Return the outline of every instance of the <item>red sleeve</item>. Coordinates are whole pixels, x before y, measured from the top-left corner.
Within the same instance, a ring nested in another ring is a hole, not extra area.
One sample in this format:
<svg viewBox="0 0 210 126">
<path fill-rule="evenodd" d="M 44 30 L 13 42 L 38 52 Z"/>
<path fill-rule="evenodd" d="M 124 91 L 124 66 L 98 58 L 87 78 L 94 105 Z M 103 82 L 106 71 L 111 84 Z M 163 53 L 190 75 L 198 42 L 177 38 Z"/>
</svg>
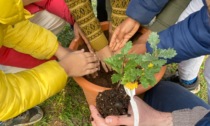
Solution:
<svg viewBox="0 0 210 126">
<path fill-rule="evenodd" d="M 34 58 L 31 56 L 26 54 L 20 53 L 16 51 L 13 49 L 2 46 L 0 49 L 0 64 L 5 65 L 18 67 L 25 68 L 32 68 L 41 64 L 47 61 L 49 60 L 41 60 Z M 54 57 L 52 57 L 50 60 L 57 59 Z"/>
<path fill-rule="evenodd" d="M 52 13 L 62 18 L 72 25 L 74 24 L 74 20 L 71 14 L 69 9 L 64 0 L 42 0 L 39 2 L 33 3 L 36 5 L 43 8 Z"/>
<path fill-rule="evenodd" d="M 42 10 L 43 10 L 43 8 L 38 6 L 34 4 L 30 4 L 23 7 L 30 12 L 32 14 L 33 14 Z"/>
</svg>

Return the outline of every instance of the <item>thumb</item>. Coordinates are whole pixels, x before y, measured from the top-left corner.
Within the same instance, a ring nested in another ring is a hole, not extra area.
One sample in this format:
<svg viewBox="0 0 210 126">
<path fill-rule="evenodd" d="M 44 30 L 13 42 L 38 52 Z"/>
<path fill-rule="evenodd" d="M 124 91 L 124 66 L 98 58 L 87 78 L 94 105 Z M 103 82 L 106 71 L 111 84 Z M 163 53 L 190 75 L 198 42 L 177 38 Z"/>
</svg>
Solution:
<svg viewBox="0 0 210 126">
<path fill-rule="evenodd" d="M 124 116 L 109 116 L 105 118 L 105 122 L 109 125 L 120 125 L 133 126 L 133 118 L 127 115 L 122 115 Z"/>
<path fill-rule="evenodd" d="M 84 51 L 84 49 L 79 50 L 72 52 L 74 53 L 83 53 Z"/>
</svg>

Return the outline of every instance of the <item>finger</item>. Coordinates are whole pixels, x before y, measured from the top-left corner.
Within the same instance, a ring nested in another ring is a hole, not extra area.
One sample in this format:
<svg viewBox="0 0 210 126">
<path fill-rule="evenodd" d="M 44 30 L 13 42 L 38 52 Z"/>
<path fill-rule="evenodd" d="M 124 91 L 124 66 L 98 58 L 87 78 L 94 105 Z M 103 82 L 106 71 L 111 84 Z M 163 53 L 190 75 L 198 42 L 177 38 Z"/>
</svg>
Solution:
<svg viewBox="0 0 210 126">
<path fill-rule="evenodd" d="M 96 67 L 99 71 L 99 68 L 100 70 L 98 62 L 94 62 L 96 63 L 89 63 L 85 66 L 86 68 L 85 67 L 86 70 L 91 69 L 95 69 Z"/>
<path fill-rule="evenodd" d="M 118 34 L 117 39 L 118 41 L 116 42 L 121 43 L 125 35 L 125 34 L 121 29 L 120 34 Z"/>
<path fill-rule="evenodd" d="M 87 38 L 83 35 L 81 35 L 83 40 L 84 40 L 85 43 L 88 48 L 88 49 L 90 52 L 94 52 L 92 47 L 91 47 L 90 43 Z"/>
<path fill-rule="evenodd" d="M 115 31 L 112 35 L 110 42 L 109 47 L 112 48 L 116 42 L 116 33 Z"/>
<path fill-rule="evenodd" d="M 77 40 L 80 38 L 79 32 L 76 27 L 75 29 L 74 27 L 74 39 Z"/>
<path fill-rule="evenodd" d="M 114 48 L 113 50 L 116 51 L 121 48 L 119 48 L 120 43 L 117 43 Z"/>
<path fill-rule="evenodd" d="M 85 52 L 84 54 L 86 58 L 96 57 L 98 59 L 96 55 L 94 54 L 96 53 Z"/>
<path fill-rule="evenodd" d="M 109 47 L 112 48 L 115 44 L 118 40 L 119 41 L 118 39 L 117 41 L 117 37 L 120 33 L 120 28 L 118 26 L 113 33 L 111 38 Z"/>
<path fill-rule="evenodd" d="M 106 64 L 107 67 L 109 71 L 112 71 L 112 68 L 108 65 Z"/>
<path fill-rule="evenodd" d="M 91 74 L 92 74 L 98 71 L 100 69 L 96 68 L 92 68 L 94 69 L 86 69 L 84 73 L 86 74 L 84 75 Z"/>
<path fill-rule="evenodd" d="M 94 72 L 96 73 L 91 74 L 92 78 L 96 78 L 98 76 L 98 72 Z"/>
<path fill-rule="evenodd" d="M 107 72 L 109 71 L 106 64 L 102 61 L 101 62 L 102 66 L 106 73 Z"/>
<path fill-rule="evenodd" d="M 71 53 L 83 53 L 84 51 L 84 49 L 80 49 L 82 50 L 78 50 Z"/>
<path fill-rule="evenodd" d="M 99 61 L 97 57 L 95 56 L 91 57 L 86 57 L 86 62 L 87 64 L 91 64 L 92 63 L 97 64 L 97 68 L 99 64 L 98 61 Z"/>
<path fill-rule="evenodd" d="M 112 45 L 113 46 L 109 48 L 111 49 L 109 50 L 114 51 L 114 49 L 117 44 L 115 41 Z"/>
<path fill-rule="evenodd" d="M 123 39 L 121 43 L 119 44 L 119 48 L 121 48 L 127 43 L 128 39 Z"/>
<path fill-rule="evenodd" d="M 126 115 L 122 115 L 124 116 L 109 116 L 105 118 L 105 122 L 109 125 L 127 125 L 125 126 L 129 125 L 127 126 L 133 126 L 133 118 Z"/>
<path fill-rule="evenodd" d="M 89 107 L 91 114 L 91 116 L 95 119 L 101 118 L 101 116 L 96 107 L 92 105 L 89 106 Z"/>
</svg>

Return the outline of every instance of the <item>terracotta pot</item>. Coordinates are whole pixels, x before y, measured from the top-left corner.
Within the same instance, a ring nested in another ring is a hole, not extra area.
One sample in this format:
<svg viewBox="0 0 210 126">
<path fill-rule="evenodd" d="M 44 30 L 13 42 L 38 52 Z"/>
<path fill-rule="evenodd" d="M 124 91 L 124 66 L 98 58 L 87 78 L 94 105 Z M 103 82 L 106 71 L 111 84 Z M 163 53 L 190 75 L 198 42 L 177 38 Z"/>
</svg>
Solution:
<svg viewBox="0 0 210 126">
<path fill-rule="evenodd" d="M 90 104 L 95 105 L 96 103 L 95 99 L 99 92 L 103 92 L 104 90 L 108 90 L 111 88 L 107 88 L 99 86 L 93 83 L 92 83 L 83 77 L 75 77 L 73 78 L 77 83 L 81 88 L 82 88 L 85 95 L 86 99 L 89 105 Z M 72 41 L 69 47 L 69 48 L 73 50 L 77 50 L 77 49 L 80 45 L 84 44 L 84 42 L 81 38 L 77 41 Z M 156 81 L 159 82 L 163 76 L 166 70 L 166 66 L 163 66 L 160 71 L 159 73 L 155 74 Z M 140 84 L 136 90 L 136 94 L 141 94 L 148 90 L 152 88 L 152 86 L 147 87 L 149 88 L 144 89 L 142 85 L 141 86 Z M 109 30 L 109 23 L 107 22 L 101 22 L 101 26 L 103 31 Z M 144 28 L 140 29 L 140 31 L 143 34 L 148 30 Z"/>
</svg>

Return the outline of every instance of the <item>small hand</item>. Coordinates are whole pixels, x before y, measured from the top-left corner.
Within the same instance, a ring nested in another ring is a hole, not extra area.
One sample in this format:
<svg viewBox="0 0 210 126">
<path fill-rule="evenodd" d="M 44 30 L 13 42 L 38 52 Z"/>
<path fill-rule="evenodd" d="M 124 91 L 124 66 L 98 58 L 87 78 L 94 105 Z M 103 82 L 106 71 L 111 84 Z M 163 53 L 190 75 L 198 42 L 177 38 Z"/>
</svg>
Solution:
<svg viewBox="0 0 210 126">
<path fill-rule="evenodd" d="M 146 32 L 142 35 L 135 41 L 133 42 L 133 46 L 131 50 L 130 49 L 129 53 L 142 54 L 146 52 L 146 44 L 149 36 L 151 32 L 149 29 L 147 32 Z"/>
<path fill-rule="evenodd" d="M 106 64 L 104 61 L 105 59 L 111 57 L 112 55 L 112 53 L 108 45 L 106 46 L 102 49 L 96 52 L 96 54 L 98 57 L 101 63 L 103 68 L 105 71 L 106 72 L 110 71 L 112 69 L 107 65 Z"/>
<path fill-rule="evenodd" d="M 72 52 L 67 53 L 62 59 L 60 59 L 59 63 L 65 70 L 69 77 L 70 76 L 74 76 L 72 77 L 78 76 L 82 76 L 94 73 L 95 72 L 100 69 L 98 68 L 100 67 L 98 59 L 94 53 L 86 52 L 85 53 L 83 48 L 82 50 L 78 51 Z"/>
<path fill-rule="evenodd" d="M 153 126 L 151 125 L 158 126 L 172 126 L 172 114 L 170 113 L 161 112 L 154 109 L 148 105 L 142 100 L 139 97 L 135 96 L 134 99 L 136 102 L 138 107 L 139 117 L 139 126 Z M 93 120 L 92 122 L 93 126 L 116 126 L 120 125 L 133 126 L 134 120 L 132 108 L 130 106 L 128 112 L 131 115 L 113 116 L 109 116 L 105 118 L 105 119 L 101 117 L 98 111 L 94 106 L 90 105 L 91 117 L 92 115 Z"/>
<path fill-rule="evenodd" d="M 112 35 L 111 42 L 110 40 L 110 45 L 109 45 L 111 50 L 114 51 L 115 51 L 123 47 L 128 40 L 136 33 L 140 26 L 140 24 L 136 21 L 131 18 L 128 18 L 124 21 L 117 27 Z"/>
</svg>

